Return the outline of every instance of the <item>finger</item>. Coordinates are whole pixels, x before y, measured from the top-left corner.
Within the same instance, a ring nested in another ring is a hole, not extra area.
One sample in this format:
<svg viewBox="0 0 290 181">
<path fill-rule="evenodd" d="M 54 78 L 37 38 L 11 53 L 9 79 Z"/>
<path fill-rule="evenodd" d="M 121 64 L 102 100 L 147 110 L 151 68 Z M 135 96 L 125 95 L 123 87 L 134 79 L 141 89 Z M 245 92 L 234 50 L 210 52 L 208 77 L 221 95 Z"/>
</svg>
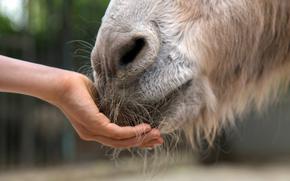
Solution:
<svg viewBox="0 0 290 181">
<path fill-rule="evenodd" d="M 93 104 L 88 104 L 90 105 L 82 106 L 86 108 L 84 109 L 78 109 L 78 114 L 71 113 L 71 111 L 69 110 L 63 110 L 67 115 L 75 120 L 79 123 L 86 127 L 93 132 L 101 136 L 103 136 L 115 139 L 126 139 L 136 137 L 136 136 L 144 134 L 150 131 L 151 129 L 150 125 L 146 124 L 141 124 L 137 126 L 133 127 L 130 126 L 122 127 L 112 123 L 111 122 L 103 113 L 98 112 L 98 111 L 97 107 Z"/>
<path fill-rule="evenodd" d="M 128 139 L 122 140 L 118 140 L 106 137 L 100 136 L 96 136 L 96 140 L 101 143 L 107 146 L 117 148 L 124 148 L 139 147 L 143 144 L 145 144 L 151 142 L 152 144 L 152 140 L 156 140 L 158 141 L 153 143 L 159 144 L 162 141 L 159 141 L 164 139 L 160 138 L 160 135 L 155 133 L 159 133 L 159 131 L 155 129 L 156 130 L 151 131 L 145 135 L 144 135 L 140 137 L 136 137 Z"/>
<path fill-rule="evenodd" d="M 138 140 L 135 138 L 130 139 L 126 140 L 121 140 L 123 141 L 117 140 L 113 140 L 113 139 L 101 136 L 97 136 L 96 140 L 106 146 L 116 148 L 129 148 L 138 146 Z"/>
<path fill-rule="evenodd" d="M 92 128 L 95 126 L 89 125 L 85 125 L 81 124 L 68 114 L 67 113 L 67 117 L 71 120 L 73 126 L 80 137 L 82 139 L 86 141 L 97 141 L 103 144 L 105 143 L 96 140 L 97 135 L 101 136 L 105 137 L 106 136 L 102 135 L 99 134 L 100 130 L 94 129 Z M 138 139 L 135 141 L 141 144 L 144 142 L 147 142 L 154 138 L 158 138 L 160 136 L 160 132 L 159 131 L 155 129 L 151 130 L 151 127 L 148 132 L 142 136 L 136 137 Z M 114 138 L 110 138 L 113 140 L 114 140 Z M 115 140 L 118 140 L 116 137 Z M 145 131 L 147 131 L 146 129 L 145 127 Z M 98 134 L 95 133 L 98 132 Z M 110 142 L 109 146 L 111 144 Z"/>
<path fill-rule="evenodd" d="M 99 134 L 98 135 L 107 137 L 115 139 L 126 139 L 136 137 L 136 136 L 144 134 L 150 131 L 151 131 L 151 126 L 147 124 L 141 124 L 134 127 L 132 126 L 127 126 L 123 127 L 116 125 L 118 124 L 111 123 L 111 121 L 102 113 L 98 113 L 95 117 L 95 127 L 99 131 L 95 133 Z"/>
<path fill-rule="evenodd" d="M 162 137 L 161 136 L 159 137 L 155 137 L 152 139 L 147 140 L 143 142 L 140 146 L 141 147 L 145 147 L 149 146 L 160 145 L 164 143 L 164 141 Z"/>
<path fill-rule="evenodd" d="M 140 143 L 142 143 L 139 145 L 146 144 L 153 141 L 153 140 L 157 140 L 157 139 L 161 140 L 162 138 L 160 134 L 159 130 L 155 129 L 152 129 L 151 131 L 139 138 L 140 139 Z"/>
<path fill-rule="evenodd" d="M 110 138 L 102 136 L 95 135 L 95 134 L 89 131 L 88 130 L 88 129 L 81 124 L 77 123 L 76 122 L 73 126 L 82 140 L 89 141 L 96 141 L 102 144 L 110 147 L 119 148 L 123 148 L 138 147 L 143 144 L 149 142 L 151 142 L 154 138 L 155 140 L 160 139 L 160 136 L 158 130 L 153 130 L 146 134 L 139 137 L 135 137 L 130 139 L 120 140 Z"/>
<path fill-rule="evenodd" d="M 143 143 L 141 146 L 140 144 L 140 148 L 154 148 L 154 147 L 162 145 L 164 143 L 163 139 L 156 139 L 152 140 L 146 143 Z"/>
<path fill-rule="evenodd" d="M 96 139 L 96 140 L 104 145 L 115 148 L 126 148 L 139 147 L 141 146 L 143 142 L 139 140 L 141 139 L 139 138 L 132 138 L 124 140 L 116 140 L 109 138 L 101 136 L 97 136 Z"/>
<path fill-rule="evenodd" d="M 103 130 L 104 136 L 119 140 L 124 139 L 133 138 L 144 134 L 147 133 L 152 130 L 151 126 L 147 124 L 141 124 L 133 127 L 131 126 L 121 127 L 115 124 L 111 123 L 110 123 L 106 125 Z"/>
<path fill-rule="evenodd" d="M 73 126 L 77 132 L 81 139 L 88 141 L 96 141 L 96 137 L 98 134 L 98 136 L 111 138 L 111 141 L 109 143 L 100 141 L 97 141 L 103 144 L 111 145 L 115 145 L 118 147 L 128 147 L 137 146 L 147 142 L 155 138 L 160 137 L 160 132 L 156 129 L 151 130 L 150 125 L 144 124 L 139 125 L 134 127 L 121 127 L 115 124 L 111 123 L 109 119 L 105 115 L 101 113 L 96 114 L 96 117 L 99 121 L 94 122 L 90 121 L 86 123 L 78 121 L 78 119 L 65 110 L 62 110 L 71 121 Z M 134 144 L 131 142 L 124 142 L 124 141 L 119 144 L 112 140 L 119 140 L 133 138 L 136 137 Z M 151 134 L 145 134 L 149 132 Z M 142 138 L 141 135 L 145 135 Z M 103 141 L 109 141 L 108 139 Z"/>
<path fill-rule="evenodd" d="M 144 138 L 143 143 L 145 143 L 154 139 L 158 139 L 161 138 L 161 135 L 159 130 L 154 128 L 154 129 L 151 130 L 151 131 L 144 135 Z"/>
</svg>

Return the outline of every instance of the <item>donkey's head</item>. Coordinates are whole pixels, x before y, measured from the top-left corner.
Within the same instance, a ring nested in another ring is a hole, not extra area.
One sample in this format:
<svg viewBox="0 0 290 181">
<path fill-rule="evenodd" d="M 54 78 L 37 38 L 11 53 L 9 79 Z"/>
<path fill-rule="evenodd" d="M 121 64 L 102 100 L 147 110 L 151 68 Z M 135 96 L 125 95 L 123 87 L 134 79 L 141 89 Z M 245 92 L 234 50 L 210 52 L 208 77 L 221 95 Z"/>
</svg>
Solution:
<svg viewBox="0 0 290 181">
<path fill-rule="evenodd" d="M 273 82 L 278 84 L 280 79 L 265 77 L 280 72 L 279 76 L 286 72 L 286 59 L 289 59 L 289 4 L 287 0 L 260 1 L 204 0 L 112 0 L 104 17 L 102 23 L 92 55 L 92 60 L 99 107 L 111 120 L 121 125 L 133 125 L 143 122 L 147 122 L 154 126 L 159 127 L 163 133 L 169 133 L 182 127 L 191 139 L 193 134 L 210 139 L 224 122 L 232 119 L 235 114 L 244 112 L 249 102 L 254 101 L 258 104 L 262 104 L 270 89 L 263 89 L 271 86 Z"/>
</svg>

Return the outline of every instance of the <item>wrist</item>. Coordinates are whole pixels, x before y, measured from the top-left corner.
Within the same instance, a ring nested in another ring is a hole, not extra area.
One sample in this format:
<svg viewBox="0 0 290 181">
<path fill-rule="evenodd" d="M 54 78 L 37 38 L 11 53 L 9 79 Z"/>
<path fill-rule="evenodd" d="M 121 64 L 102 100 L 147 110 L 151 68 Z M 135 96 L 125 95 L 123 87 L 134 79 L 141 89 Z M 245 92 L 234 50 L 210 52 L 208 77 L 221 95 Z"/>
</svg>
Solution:
<svg viewBox="0 0 290 181">
<path fill-rule="evenodd" d="M 62 101 L 64 96 L 70 91 L 72 83 L 73 80 L 71 79 L 76 76 L 74 72 L 58 69 L 57 73 L 54 74 L 52 83 L 50 91 L 45 95 L 43 95 L 45 100 L 55 105 L 59 105 Z"/>
<path fill-rule="evenodd" d="M 79 88 L 85 81 L 83 80 L 87 79 L 87 77 L 79 73 L 71 71 L 61 70 L 60 70 L 59 74 L 55 76 L 55 79 L 53 87 L 52 85 L 53 88 L 50 93 L 48 98 L 46 100 L 51 103 L 59 107 L 63 106 L 62 105 L 67 103 L 67 101 L 69 101 L 72 95 L 72 92 Z"/>
</svg>

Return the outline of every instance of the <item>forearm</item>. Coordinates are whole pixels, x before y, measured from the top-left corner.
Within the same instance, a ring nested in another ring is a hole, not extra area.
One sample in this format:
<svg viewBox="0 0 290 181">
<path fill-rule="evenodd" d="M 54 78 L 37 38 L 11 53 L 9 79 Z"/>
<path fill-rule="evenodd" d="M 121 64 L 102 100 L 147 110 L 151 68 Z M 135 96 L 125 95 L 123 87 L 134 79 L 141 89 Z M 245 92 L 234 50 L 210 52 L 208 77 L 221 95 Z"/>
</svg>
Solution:
<svg viewBox="0 0 290 181">
<path fill-rule="evenodd" d="M 61 69 L 54 68 L 32 63 L 27 62 L 14 59 L 3 56 L 0 55 L 0 92 L 7 92 L 23 94 L 33 96 L 50 102 L 56 98 L 57 94 L 55 94 L 60 88 L 63 77 L 69 72 Z"/>
</svg>

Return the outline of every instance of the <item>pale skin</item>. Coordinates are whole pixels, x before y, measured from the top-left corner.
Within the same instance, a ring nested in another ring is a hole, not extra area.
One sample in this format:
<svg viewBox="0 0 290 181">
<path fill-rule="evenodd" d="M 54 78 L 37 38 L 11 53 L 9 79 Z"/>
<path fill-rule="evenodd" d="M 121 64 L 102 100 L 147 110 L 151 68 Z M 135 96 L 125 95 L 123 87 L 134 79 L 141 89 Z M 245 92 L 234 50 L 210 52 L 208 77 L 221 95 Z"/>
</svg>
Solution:
<svg viewBox="0 0 290 181">
<path fill-rule="evenodd" d="M 158 129 L 151 129 L 150 125 L 144 124 L 138 125 L 134 127 L 121 127 L 115 124 L 111 123 L 109 119 L 103 114 L 99 110 L 92 98 L 90 88 L 94 84 L 85 76 L 75 72 L 65 70 L 22 61 L 0 55 L 0 92 L 5 92 L 22 94 L 36 97 L 52 104 L 60 109 L 67 117 L 78 134 L 83 140 L 90 141 L 95 141 L 107 146 L 117 148 L 130 148 L 134 147 L 151 148 L 162 144 L 163 140 Z"/>
</svg>

